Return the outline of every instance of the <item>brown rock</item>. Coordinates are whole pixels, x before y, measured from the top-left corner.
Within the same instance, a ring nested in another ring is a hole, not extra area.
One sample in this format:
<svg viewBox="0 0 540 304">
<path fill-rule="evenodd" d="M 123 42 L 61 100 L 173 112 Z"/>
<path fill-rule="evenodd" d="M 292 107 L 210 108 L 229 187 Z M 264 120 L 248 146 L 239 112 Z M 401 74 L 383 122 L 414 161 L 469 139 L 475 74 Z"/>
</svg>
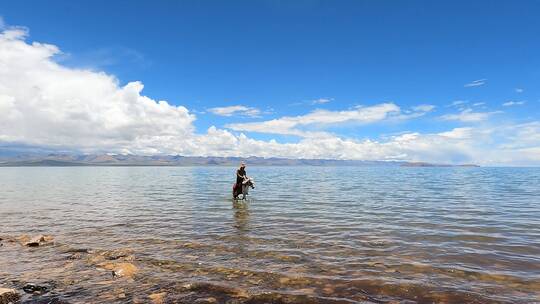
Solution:
<svg viewBox="0 0 540 304">
<path fill-rule="evenodd" d="M 134 265 L 130 263 L 108 263 L 110 264 L 105 264 L 101 266 L 107 270 L 111 270 L 113 274 L 113 276 L 118 277 L 132 277 L 138 272 L 138 268 Z"/>
<path fill-rule="evenodd" d="M 0 288 L 0 304 L 6 304 L 14 302 L 16 302 L 20 299 L 20 295 L 18 294 L 16 290 L 12 289 L 4 288 Z"/>
<path fill-rule="evenodd" d="M 71 254 L 68 258 L 68 259 L 73 260 L 77 260 L 82 258 L 82 254 L 80 253 L 75 253 Z"/>
<path fill-rule="evenodd" d="M 212 304 L 217 303 L 217 299 L 213 297 L 208 297 L 210 298 L 200 298 L 198 299 L 193 303 L 198 304 Z"/>
<path fill-rule="evenodd" d="M 39 235 L 32 238 L 28 238 L 27 236 L 23 236 L 20 238 L 24 243 L 25 246 L 32 247 L 37 247 L 49 242 L 53 241 L 53 237 L 51 236 Z M 23 241 L 28 240 L 25 242 Z"/>
<path fill-rule="evenodd" d="M 125 261 L 132 261 L 133 259 L 133 250 L 129 249 L 117 249 L 113 250 L 110 250 L 102 252 L 101 251 L 101 256 L 102 256 L 107 260 L 117 260 L 121 259 Z"/>
<path fill-rule="evenodd" d="M 286 277 L 283 277 L 279 279 L 279 283 L 282 284 L 288 284 L 290 281 L 290 279 Z"/>
<path fill-rule="evenodd" d="M 167 294 L 166 292 L 162 292 L 160 293 L 155 293 L 148 296 L 152 302 L 154 304 L 163 304 L 164 302 L 164 298 L 165 298 Z"/>
<path fill-rule="evenodd" d="M 15 241 L 14 240 L 19 242 L 20 244 L 24 245 L 30 241 L 31 237 L 27 235 L 22 235 L 18 237 L 15 237 L 17 238 L 11 240 L 11 241 Z"/>
</svg>

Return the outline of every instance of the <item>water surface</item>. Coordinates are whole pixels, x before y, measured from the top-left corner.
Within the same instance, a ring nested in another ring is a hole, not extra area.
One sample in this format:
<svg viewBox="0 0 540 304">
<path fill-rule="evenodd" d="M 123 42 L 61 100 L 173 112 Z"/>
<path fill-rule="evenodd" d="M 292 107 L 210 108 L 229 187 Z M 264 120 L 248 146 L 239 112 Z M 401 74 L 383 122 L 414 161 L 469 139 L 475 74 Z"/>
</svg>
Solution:
<svg viewBox="0 0 540 304">
<path fill-rule="evenodd" d="M 0 168 L 0 237 L 4 238 L 0 253 L 0 286 L 20 288 L 27 283 L 46 284 L 51 291 L 44 295 L 25 295 L 23 301 L 31 303 L 48 296 L 72 303 L 102 302 L 113 303 L 147 303 L 149 294 L 165 292 L 164 302 L 191 303 L 197 299 L 210 297 L 221 303 L 528 303 L 540 300 L 540 168 L 414 168 L 378 167 L 249 167 L 247 171 L 257 182 L 248 202 L 235 203 L 230 199 L 235 167 L 44 167 L 38 168 Z M 114 278 L 97 263 L 95 255 L 128 251 L 129 261 L 140 270 L 131 278 Z M 23 235 L 45 234 L 54 236 L 54 244 L 37 248 L 28 248 L 5 240 Z"/>
</svg>

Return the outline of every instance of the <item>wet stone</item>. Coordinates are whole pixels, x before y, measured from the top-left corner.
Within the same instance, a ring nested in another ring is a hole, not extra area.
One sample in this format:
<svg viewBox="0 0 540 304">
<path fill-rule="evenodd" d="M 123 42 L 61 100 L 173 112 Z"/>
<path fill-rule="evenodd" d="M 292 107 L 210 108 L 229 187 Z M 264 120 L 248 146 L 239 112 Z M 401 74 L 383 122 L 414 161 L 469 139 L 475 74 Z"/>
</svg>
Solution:
<svg viewBox="0 0 540 304">
<path fill-rule="evenodd" d="M 69 256 L 68 257 L 69 260 L 78 260 L 82 258 L 82 256 L 83 258 L 82 253 L 80 253 L 76 252 L 78 253 L 73 253 Z"/>
<path fill-rule="evenodd" d="M 4 288 L 0 288 L 0 304 L 6 304 L 15 302 L 19 300 L 20 299 L 20 295 L 18 294 L 16 290 L 12 289 Z"/>
<path fill-rule="evenodd" d="M 36 304 L 70 304 L 69 302 L 64 300 L 57 296 L 43 296 L 36 299 L 31 299 L 33 300 L 29 303 Z M 28 302 L 23 302 L 26 303 Z"/>
<path fill-rule="evenodd" d="M 118 249 L 116 250 L 106 251 L 100 254 L 107 260 L 116 260 L 120 259 L 127 260 L 133 260 L 133 256 L 132 255 L 133 251 L 128 249 Z"/>
<path fill-rule="evenodd" d="M 217 299 L 213 297 L 210 297 L 206 298 L 201 298 L 194 301 L 194 304 L 212 304 L 217 303 Z"/>
<path fill-rule="evenodd" d="M 45 293 L 50 289 L 46 286 L 44 286 L 31 283 L 27 283 L 29 284 L 24 285 L 22 289 L 27 293 L 37 294 L 41 294 Z"/>
<path fill-rule="evenodd" d="M 115 264 L 106 264 L 102 267 L 108 270 L 111 270 L 112 272 L 113 277 L 132 277 L 138 272 L 138 268 L 134 265 L 130 263 L 119 263 Z"/>
<path fill-rule="evenodd" d="M 43 245 L 47 243 L 52 241 L 53 239 L 51 236 L 40 235 L 30 238 L 25 242 L 24 243 L 25 246 L 32 247 L 38 247 Z M 24 240 L 23 241 L 27 239 L 28 238 L 24 237 L 20 240 Z"/>
<path fill-rule="evenodd" d="M 163 293 L 157 293 L 151 294 L 148 296 L 150 300 L 151 300 L 153 304 L 163 304 L 164 302 L 164 300 L 167 294 L 166 292 L 161 292 Z"/>
<path fill-rule="evenodd" d="M 279 279 L 279 283 L 282 284 L 287 284 L 291 281 L 290 279 L 286 277 L 283 277 Z"/>
<path fill-rule="evenodd" d="M 91 250 L 90 250 L 86 248 L 71 248 L 66 250 L 65 249 L 64 253 L 87 253 L 85 254 L 91 253 Z"/>
</svg>

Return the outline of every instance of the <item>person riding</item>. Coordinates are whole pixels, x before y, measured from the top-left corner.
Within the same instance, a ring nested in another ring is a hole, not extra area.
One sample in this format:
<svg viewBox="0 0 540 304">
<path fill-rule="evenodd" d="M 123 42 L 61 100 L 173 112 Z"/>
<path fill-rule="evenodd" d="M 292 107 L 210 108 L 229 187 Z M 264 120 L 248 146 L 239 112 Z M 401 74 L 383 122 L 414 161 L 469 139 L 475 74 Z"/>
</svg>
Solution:
<svg viewBox="0 0 540 304">
<path fill-rule="evenodd" d="M 239 193 L 243 192 L 242 191 L 242 184 L 245 178 L 247 178 L 247 174 L 245 170 L 246 165 L 245 162 L 241 162 L 239 169 L 236 172 L 236 185 L 235 187 L 236 191 L 234 192 Z"/>
</svg>

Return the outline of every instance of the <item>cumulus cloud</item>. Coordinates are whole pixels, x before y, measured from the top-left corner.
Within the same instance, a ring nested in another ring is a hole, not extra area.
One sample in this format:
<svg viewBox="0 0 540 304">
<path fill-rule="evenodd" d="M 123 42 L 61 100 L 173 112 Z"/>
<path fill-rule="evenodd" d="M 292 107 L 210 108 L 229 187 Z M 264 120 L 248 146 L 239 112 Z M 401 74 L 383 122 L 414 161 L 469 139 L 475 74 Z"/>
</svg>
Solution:
<svg viewBox="0 0 540 304">
<path fill-rule="evenodd" d="M 311 112 L 305 115 L 295 116 L 287 116 L 275 119 L 260 122 L 240 123 L 228 124 L 226 127 L 236 131 L 240 131 L 301 136 L 302 137 L 316 137 L 329 135 L 327 133 L 319 131 L 328 127 L 346 123 L 349 124 L 368 124 L 393 119 L 408 119 L 418 117 L 434 109 L 433 105 L 421 105 L 413 107 L 412 111 L 402 112 L 399 106 L 393 103 L 382 103 L 376 105 L 364 107 L 360 106 L 350 110 L 338 111 L 332 111 L 319 109 Z"/>
<path fill-rule="evenodd" d="M 171 154 L 213 156 L 248 156 L 306 158 L 320 158 L 386 160 L 390 159 L 455 163 L 474 162 L 489 164 L 522 162 L 526 164 L 540 164 L 540 122 L 489 130 L 476 128 L 458 128 L 439 133 L 425 134 L 409 132 L 383 140 L 343 138 L 336 135 L 321 131 L 320 127 L 344 123 L 368 124 L 388 120 L 406 119 L 433 110 L 433 106 L 421 105 L 404 112 L 393 102 L 341 111 L 316 110 L 305 115 L 284 117 L 252 124 L 234 124 L 228 127 L 236 131 L 272 132 L 282 134 L 299 134 L 303 136 L 295 143 L 283 143 L 253 139 L 242 133 L 213 127 L 201 134 L 197 133 L 193 124 L 197 117 L 183 106 L 178 106 L 143 95 L 143 83 L 135 81 L 123 85 L 113 76 L 102 72 L 66 67 L 52 59 L 61 52 L 55 45 L 27 41 L 27 31 L 22 28 L 9 28 L 0 33 L 0 144 L 33 146 L 77 152 L 101 152 L 147 154 Z M 464 114 L 474 115 L 470 111 Z"/>
<path fill-rule="evenodd" d="M 486 83 L 487 79 L 478 79 L 464 85 L 464 87 L 476 87 L 484 85 Z"/>
<path fill-rule="evenodd" d="M 487 120 L 490 116 L 494 114 L 501 113 L 500 111 L 486 112 L 475 112 L 471 109 L 466 109 L 457 114 L 447 114 L 440 117 L 443 120 L 452 121 L 450 120 L 465 122 L 477 122 Z"/>
<path fill-rule="evenodd" d="M 502 105 L 507 107 L 510 106 L 524 105 L 525 103 L 525 101 L 509 101 L 502 104 Z"/>
<path fill-rule="evenodd" d="M 23 142 L 27 144 L 66 147 L 115 149 L 119 147 L 146 147 L 151 148 L 173 136 L 186 136 L 193 132 L 192 122 L 196 119 L 185 107 L 171 105 L 165 101 L 156 101 L 140 94 L 144 86 L 139 82 L 131 82 L 123 86 L 112 76 L 102 73 L 63 67 L 51 59 L 60 52 L 56 46 L 36 42 L 29 44 L 25 42 L 27 32 L 22 29 L 9 29 L 0 34 L 0 106 L 2 118 L 0 122 L 0 141 Z"/>
<path fill-rule="evenodd" d="M 262 113 L 259 109 L 251 107 L 244 106 L 242 105 L 233 105 L 235 106 L 217 107 L 216 107 L 208 109 L 208 111 L 216 115 L 229 117 L 234 115 L 238 115 L 252 117 L 258 117 Z"/>
</svg>

